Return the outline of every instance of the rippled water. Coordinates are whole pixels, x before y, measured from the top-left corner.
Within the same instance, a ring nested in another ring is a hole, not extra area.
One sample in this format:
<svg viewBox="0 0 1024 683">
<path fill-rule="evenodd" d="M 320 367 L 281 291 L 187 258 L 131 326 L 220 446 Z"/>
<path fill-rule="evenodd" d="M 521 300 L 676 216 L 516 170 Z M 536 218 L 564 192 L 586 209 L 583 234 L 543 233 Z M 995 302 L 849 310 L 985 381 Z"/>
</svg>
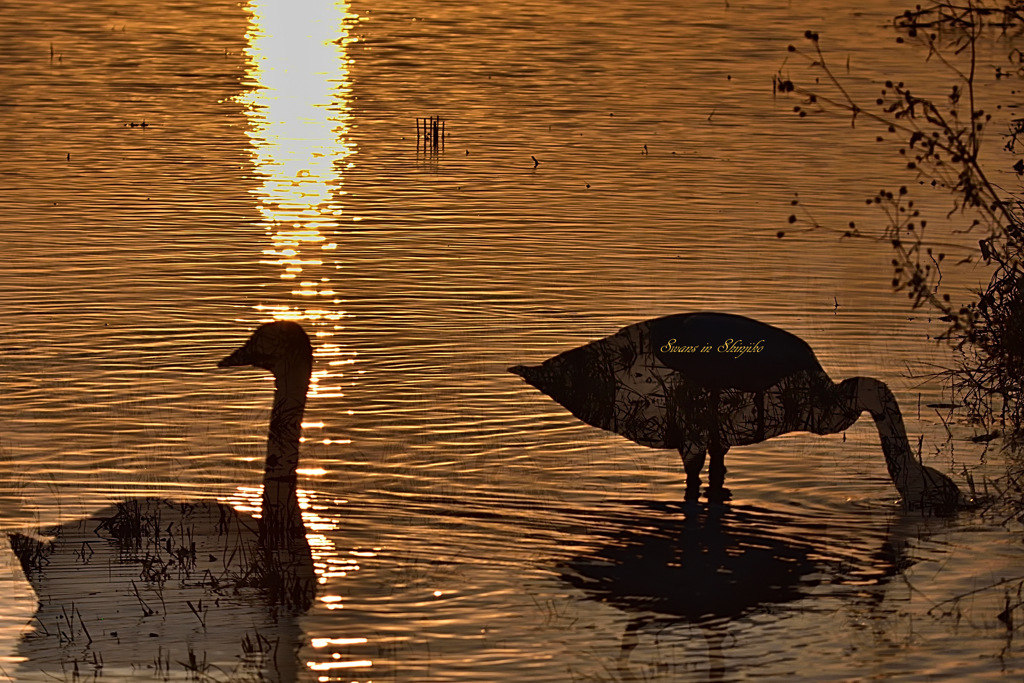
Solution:
<svg viewBox="0 0 1024 683">
<path fill-rule="evenodd" d="M 42 4 L 13 0 L 0 5 L 0 162 L 4 265 L 0 277 L 1 515 L 8 532 L 65 520 L 134 493 L 210 499 L 241 495 L 258 485 L 271 386 L 259 373 L 218 371 L 215 364 L 265 319 L 298 317 L 315 337 L 315 383 L 307 412 L 301 484 L 317 518 L 322 600 L 284 636 L 302 644 L 303 680 L 488 681 L 933 678 L 992 679 L 1021 672 L 1012 629 L 997 619 L 1017 590 L 1022 556 L 1019 526 L 966 512 L 946 521 L 901 513 L 870 423 L 830 437 L 792 435 L 729 453 L 730 506 L 682 506 L 683 472 L 676 453 L 650 450 L 589 427 L 507 371 L 661 314 L 706 309 L 747 314 L 787 328 L 808 341 L 831 376 L 873 375 L 894 387 L 926 461 L 944 471 L 998 474 L 1002 456 L 966 440 L 972 433 L 926 406 L 943 400 L 942 387 L 914 378 L 947 359 L 926 337 L 940 330 L 889 291 L 888 247 L 795 230 L 787 223 L 794 192 L 822 223 L 882 222 L 864 197 L 908 181 L 894 152 L 840 115 L 799 118 L 771 90 L 773 73 L 808 74 L 785 48 L 813 28 L 856 94 L 873 93 L 886 77 L 945 93 L 948 79 L 916 47 L 896 45 L 887 24 L 899 4 L 672 3 L 387 3 L 132 3 Z M 72 670 L 18 644 L 30 623 L 35 601 L 9 552 L 0 622 L 5 672 L 17 681 L 72 677 Z M 154 670 L 155 653 L 140 651 L 137 677 L 186 677 L 183 652 L 172 653 L 170 671 Z M 420 146 L 415 121 L 432 115 L 446 120 L 443 151 Z M 82 657 L 80 674 L 121 681 L 132 673 Z M 233 661 L 221 652 L 212 680 L 227 679 Z M 950 199 L 931 195 L 931 212 L 944 217 Z M 198 630 L 186 639 L 201 651 L 205 635 Z M 985 276 L 962 271 L 965 286 Z"/>
</svg>

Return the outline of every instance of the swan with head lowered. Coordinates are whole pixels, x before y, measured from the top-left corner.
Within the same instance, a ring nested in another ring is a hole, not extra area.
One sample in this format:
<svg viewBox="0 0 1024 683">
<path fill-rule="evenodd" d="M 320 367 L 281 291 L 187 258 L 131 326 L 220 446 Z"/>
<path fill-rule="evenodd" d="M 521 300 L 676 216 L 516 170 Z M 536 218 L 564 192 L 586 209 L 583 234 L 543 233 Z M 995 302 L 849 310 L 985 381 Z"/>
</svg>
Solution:
<svg viewBox="0 0 1024 683">
<path fill-rule="evenodd" d="M 710 497 L 726 497 L 724 456 L 732 446 L 756 443 L 789 432 L 838 433 L 850 427 L 866 411 L 875 422 L 890 477 L 907 507 L 949 510 L 966 501 L 954 482 L 937 470 L 919 463 L 912 452 L 896 398 L 883 382 L 862 376 L 834 383 L 824 371 L 807 342 L 788 332 L 746 317 L 724 313 L 702 312 L 666 316 L 627 326 L 615 334 L 552 357 L 537 366 L 515 366 L 509 369 L 561 404 L 586 423 L 616 433 L 644 446 L 679 450 L 687 476 L 687 500 L 700 496 L 700 474 L 709 453 Z"/>
<path fill-rule="evenodd" d="M 184 502 L 155 498 L 129 499 L 71 523 L 36 530 L 31 535 L 9 534 L 12 547 L 39 601 L 32 631 L 20 643 L 19 680 L 30 680 L 32 675 L 92 671 L 119 679 L 136 675 L 199 669 L 230 663 L 236 673 L 262 676 L 261 680 L 295 680 L 297 664 L 294 650 L 300 637 L 295 618 L 311 606 L 316 590 L 316 577 L 297 496 L 297 477 L 301 425 L 312 366 L 312 350 L 308 336 L 298 323 L 282 321 L 261 325 L 244 345 L 219 363 L 219 367 L 256 366 L 274 373 L 275 387 L 268 438 L 260 518 L 256 519 L 225 504 L 210 501 Z"/>
</svg>

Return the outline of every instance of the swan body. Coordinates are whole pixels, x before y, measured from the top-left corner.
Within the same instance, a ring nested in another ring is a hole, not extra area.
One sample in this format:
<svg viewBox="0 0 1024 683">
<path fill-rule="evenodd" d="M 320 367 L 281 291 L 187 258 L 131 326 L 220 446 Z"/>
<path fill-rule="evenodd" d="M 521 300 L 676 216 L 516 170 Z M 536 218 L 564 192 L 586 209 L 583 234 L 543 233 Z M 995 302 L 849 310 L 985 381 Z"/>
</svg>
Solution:
<svg viewBox="0 0 1024 683">
<path fill-rule="evenodd" d="M 864 411 L 870 413 L 876 425 L 890 476 L 908 507 L 953 507 L 965 500 L 950 478 L 918 462 L 911 451 L 897 400 L 885 384 L 875 379 L 860 377 L 834 383 L 825 373 L 809 345 L 797 336 L 756 320 L 732 314 L 701 312 L 666 316 L 623 327 L 618 333 L 552 357 L 536 367 L 516 366 L 508 369 L 564 406 L 583 421 L 649 447 L 678 449 L 687 473 L 687 499 L 699 496 L 701 471 L 710 452 L 710 493 L 721 497 L 724 491 L 724 456 L 730 447 L 755 443 L 789 432 L 838 433 L 850 427 Z"/>
<path fill-rule="evenodd" d="M 296 322 L 274 322 L 258 328 L 246 344 L 219 363 L 220 367 L 251 365 L 271 370 L 275 377 L 275 394 L 268 439 L 261 517 L 257 519 L 218 502 L 179 502 L 156 498 L 129 499 L 72 522 L 36 530 L 29 535 L 9 534 L 11 546 L 39 600 L 34 632 L 27 633 L 18 647 L 23 658 L 19 680 L 30 680 L 32 672 L 95 670 L 123 677 L 136 668 L 151 678 L 163 666 L 175 670 L 182 659 L 190 671 L 207 660 L 237 662 L 239 673 L 256 671 L 269 680 L 294 680 L 296 660 L 283 656 L 286 643 L 299 640 L 294 617 L 309 608 L 315 595 L 316 578 L 297 499 L 296 476 L 300 430 L 312 363 L 312 351 L 307 335 Z M 157 649 L 156 658 L 142 654 Z"/>
</svg>

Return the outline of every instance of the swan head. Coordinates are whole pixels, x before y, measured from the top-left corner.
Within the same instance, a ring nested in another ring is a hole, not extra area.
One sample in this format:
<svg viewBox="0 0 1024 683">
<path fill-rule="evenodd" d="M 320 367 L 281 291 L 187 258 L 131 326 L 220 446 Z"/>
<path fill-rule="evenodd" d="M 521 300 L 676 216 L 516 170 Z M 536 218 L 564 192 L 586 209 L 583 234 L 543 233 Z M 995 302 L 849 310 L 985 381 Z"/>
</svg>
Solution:
<svg viewBox="0 0 1024 683">
<path fill-rule="evenodd" d="M 308 336 L 300 325 L 292 321 L 276 321 L 262 325 L 256 329 L 246 343 L 218 363 L 218 367 L 252 366 L 262 368 L 276 373 L 280 369 L 302 363 L 309 366 L 312 358 L 312 347 Z"/>
<path fill-rule="evenodd" d="M 898 482 L 903 504 L 911 509 L 927 510 L 939 513 L 951 513 L 958 509 L 972 506 L 973 501 L 961 491 L 949 477 L 931 467 L 920 465 L 914 471 L 908 472 L 903 481 Z"/>
</svg>

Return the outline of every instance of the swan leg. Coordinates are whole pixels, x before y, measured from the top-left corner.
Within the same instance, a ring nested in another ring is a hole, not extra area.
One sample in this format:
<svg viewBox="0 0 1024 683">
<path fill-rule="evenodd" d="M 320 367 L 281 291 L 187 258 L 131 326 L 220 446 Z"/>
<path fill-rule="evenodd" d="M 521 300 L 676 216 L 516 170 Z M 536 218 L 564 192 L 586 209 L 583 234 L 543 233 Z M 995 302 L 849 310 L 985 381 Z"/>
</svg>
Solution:
<svg viewBox="0 0 1024 683">
<path fill-rule="evenodd" d="M 724 486 L 725 477 L 727 469 L 724 462 L 724 458 L 729 449 L 729 445 L 723 445 L 719 444 L 709 449 L 710 458 L 709 475 L 709 500 L 714 500 L 718 502 L 722 502 L 729 499 L 731 493 Z"/>
<path fill-rule="evenodd" d="M 701 444 L 689 443 L 678 448 L 683 461 L 687 477 L 687 484 L 685 500 L 692 501 L 699 499 L 701 482 L 700 477 L 706 458 L 706 448 Z"/>
<path fill-rule="evenodd" d="M 709 448 L 710 460 L 709 475 L 711 488 L 722 488 L 724 485 L 725 476 L 727 469 L 724 462 L 724 457 L 729 450 L 729 446 L 721 446 Z"/>
<path fill-rule="evenodd" d="M 708 451 L 710 455 L 708 500 L 716 502 L 722 502 L 729 499 L 729 492 L 724 487 L 726 469 L 723 458 L 729 449 L 729 445 L 724 443 L 722 437 L 720 409 L 721 411 L 720 391 L 716 389 L 711 392 L 709 424 L 709 444 Z"/>
</svg>

